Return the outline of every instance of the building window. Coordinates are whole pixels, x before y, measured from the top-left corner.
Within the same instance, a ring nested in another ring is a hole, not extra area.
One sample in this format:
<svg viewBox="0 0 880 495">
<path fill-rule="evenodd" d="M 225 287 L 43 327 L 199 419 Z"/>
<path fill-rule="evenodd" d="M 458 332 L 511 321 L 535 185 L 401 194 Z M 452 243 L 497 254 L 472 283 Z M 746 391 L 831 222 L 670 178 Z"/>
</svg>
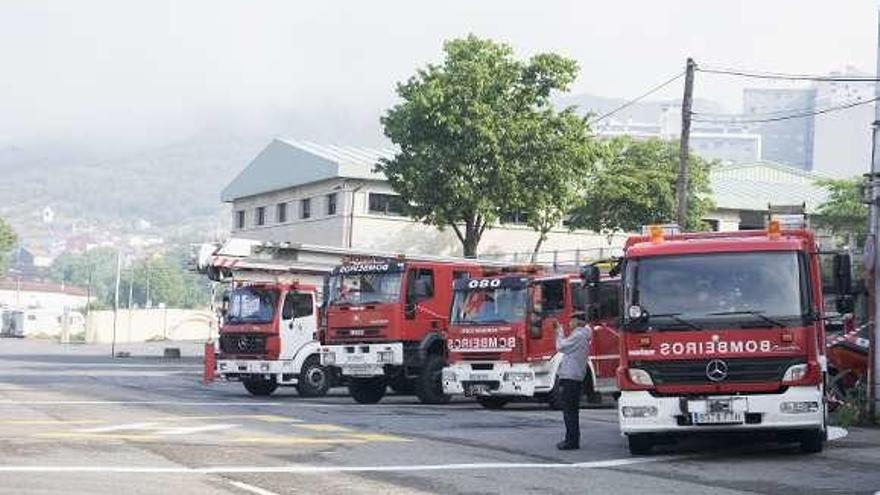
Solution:
<svg viewBox="0 0 880 495">
<path fill-rule="evenodd" d="M 287 203 L 280 203 L 276 205 L 276 213 L 277 223 L 285 223 L 287 220 Z"/>
<path fill-rule="evenodd" d="M 245 211 L 243 210 L 238 210 L 236 213 L 236 227 L 239 229 L 244 229 L 245 227 Z"/>
<path fill-rule="evenodd" d="M 337 211 L 337 193 L 331 193 L 326 196 L 326 204 L 327 208 L 326 211 L 327 215 L 335 215 Z"/>
<path fill-rule="evenodd" d="M 369 196 L 369 213 L 376 214 L 404 216 L 404 205 L 399 196 L 390 194 L 370 193 Z"/>
<path fill-rule="evenodd" d="M 306 219 L 310 218 L 311 214 L 311 198 L 307 198 L 300 201 L 300 219 Z"/>
<path fill-rule="evenodd" d="M 265 207 L 256 207 L 256 225 L 261 226 L 265 224 Z"/>
<path fill-rule="evenodd" d="M 527 224 L 528 218 L 526 213 L 522 212 L 511 212 L 502 215 L 500 219 L 502 224 Z"/>
</svg>

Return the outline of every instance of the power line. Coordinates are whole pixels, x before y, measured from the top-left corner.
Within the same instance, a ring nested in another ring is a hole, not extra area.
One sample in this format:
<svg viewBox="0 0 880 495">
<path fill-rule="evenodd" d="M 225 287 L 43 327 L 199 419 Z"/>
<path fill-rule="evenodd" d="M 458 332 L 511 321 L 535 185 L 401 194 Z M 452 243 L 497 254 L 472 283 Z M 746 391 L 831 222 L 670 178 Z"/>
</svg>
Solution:
<svg viewBox="0 0 880 495">
<path fill-rule="evenodd" d="M 701 66 L 696 70 L 706 73 L 750 78 L 798 81 L 848 82 L 856 82 L 873 83 L 880 82 L 880 78 L 864 76 L 828 76 L 808 74 L 792 74 L 773 72 L 767 72 L 755 71 L 731 68 L 716 68 Z"/>
<path fill-rule="evenodd" d="M 643 99 L 651 95 L 664 88 L 684 75 L 686 71 L 683 71 L 653 87 L 646 92 L 628 101 L 608 112 L 588 122 L 591 125 L 600 122 L 633 105 Z"/>
<path fill-rule="evenodd" d="M 866 100 L 852 102 L 836 106 L 802 113 L 763 119 L 700 119 L 696 113 L 694 120 L 699 122 L 710 123 L 723 123 L 736 124 L 761 123 L 781 121 L 808 117 L 847 109 L 862 105 L 869 104 L 880 100 L 880 96 Z"/>
</svg>

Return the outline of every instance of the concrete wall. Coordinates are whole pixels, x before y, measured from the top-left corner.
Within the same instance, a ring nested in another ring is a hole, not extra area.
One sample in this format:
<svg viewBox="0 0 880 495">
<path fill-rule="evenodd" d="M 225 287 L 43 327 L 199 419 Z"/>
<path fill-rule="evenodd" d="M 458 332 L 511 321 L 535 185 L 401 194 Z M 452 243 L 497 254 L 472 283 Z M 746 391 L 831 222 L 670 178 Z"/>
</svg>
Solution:
<svg viewBox="0 0 880 495">
<path fill-rule="evenodd" d="M 120 310 L 118 314 L 116 337 L 116 343 L 127 343 L 142 342 L 166 338 L 170 340 L 205 340 L 209 337 L 216 339 L 217 335 L 216 320 L 211 312 L 206 310 L 160 309 L 138 309 L 131 311 L 131 319 L 128 310 Z M 110 343 L 113 339 L 113 311 L 90 311 L 86 322 L 85 341 L 89 343 Z"/>
</svg>

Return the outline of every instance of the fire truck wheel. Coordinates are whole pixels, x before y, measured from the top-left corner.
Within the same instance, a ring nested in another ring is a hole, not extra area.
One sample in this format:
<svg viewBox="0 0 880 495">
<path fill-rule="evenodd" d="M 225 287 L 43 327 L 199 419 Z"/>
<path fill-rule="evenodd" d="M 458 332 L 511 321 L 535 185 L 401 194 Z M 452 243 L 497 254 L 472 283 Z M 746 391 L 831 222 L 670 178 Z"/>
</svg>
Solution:
<svg viewBox="0 0 880 495">
<path fill-rule="evenodd" d="M 390 388 L 396 393 L 402 395 L 412 395 L 415 391 L 415 380 L 406 378 L 402 376 L 397 376 L 390 380 L 389 383 Z"/>
<path fill-rule="evenodd" d="M 486 396 L 484 397 L 478 397 L 477 400 L 480 405 L 484 408 L 494 410 L 501 409 L 511 401 L 507 397 L 492 396 Z"/>
<path fill-rule="evenodd" d="M 800 450 L 804 453 L 819 453 L 823 451 L 825 440 L 825 433 L 821 430 L 816 429 L 804 432 L 800 439 Z"/>
<path fill-rule="evenodd" d="M 269 396 L 277 389 L 278 385 L 274 377 L 270 379 L 266 379 L 261 377 L 256 378 L 251 378 L 243 380 L 243 384 L 246 389 L 251 395 L 260 397 Z"/>
<path fill-rule="evenodd" d="M 442 382 L 442 369 L 446 366 L 443 357 L 439 355 L 429 355 L 426 360 L 423 368 L 416 382 L 416 395 L 421 403 L 430 404 L 443 404 L 447 403 L 451 400 L 451 396 L 443 393 Z"/>
<path fill-rule="evenodd" d="M 380 376 L 379 377 L 361 378 L 351 378 L 348 385 L 349 393 L 356 402 L 363 404 L 374 404 L 379 402 L 384 396 L 386 391 L 387 385 L 384 377 Z"/>
<path fill-rule="evenodd" d="M 648 434 L 629 434 L 627 436 L 628 448 L 631 454 L 640 456 L 645 455 L 650 455 L 652 451 L 654 443 L 652 437 Z"/>
<path fill-rule="evenodd" d="M 308 357 L 303 365 L 298 381 L 297 388 L 300 396 L 307 397 L 320 397 L 325 395 L 330 387 L 330 373 L 325 367 L 321 366 L 319 357 L 315 355 Z"/>
</svg>

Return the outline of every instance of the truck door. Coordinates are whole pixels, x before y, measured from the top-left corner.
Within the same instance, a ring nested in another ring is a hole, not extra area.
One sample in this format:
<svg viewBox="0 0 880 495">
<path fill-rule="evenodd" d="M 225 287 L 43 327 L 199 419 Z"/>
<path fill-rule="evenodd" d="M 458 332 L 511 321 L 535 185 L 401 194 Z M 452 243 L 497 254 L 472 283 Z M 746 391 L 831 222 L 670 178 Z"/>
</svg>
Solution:
<svg viewBox="0 0 880 495">
<path fill-rule="evenodd" d="M 422 338 L 426 332 L 433 330 L 441 331 L 444 314 L 448 312 L 448 307 L 441 310 L 438 306 L 436 287 L 436 275 L 434 269 L 425 267 L 414 267 L 407 273 L 406 290 L 406 301 L 404 309 L 406 324 L 405 338 L 409 340 L 417 340 Z"/>
<path fill-rule="evenodd" d="M 596 389 L 601 391 L 612 390 L 616 388 L 616 371 L 619 364 L 620 355 L 619 342 L 620 337 L 617 328 L 617 320 L 619 316 L 619 294 L 620 286 L 619 281 L 602 281 L 598 287 L 598 321 L 592 322 L 593 334 L 590 349 L 590 361 L 596 374 Z"/>
<path fill-rule="evenodd" d="M 571 313 L 571 296 L 569 287 L 565 279 L 556 279 L 540 281 L 533 286 L 533 303 L 528 332 L 529 336 L 527 349 L 529 358 L 534 359 L 544 359 L 552 357 L 556 353 L 555 336 L 555 326 L 557 322 L 567 327 Z"/>
<path fill-rule="evenodd" d="M 303 346 L 315 339 L 317 328 L 317 314 L 315 310 L 315 303 L 313 293 L 291 291 L 286 293 L 282 308 L 281 329 L 280 333 L 281 343 L 280 359 L 292 359 Z"/>
</svg>

